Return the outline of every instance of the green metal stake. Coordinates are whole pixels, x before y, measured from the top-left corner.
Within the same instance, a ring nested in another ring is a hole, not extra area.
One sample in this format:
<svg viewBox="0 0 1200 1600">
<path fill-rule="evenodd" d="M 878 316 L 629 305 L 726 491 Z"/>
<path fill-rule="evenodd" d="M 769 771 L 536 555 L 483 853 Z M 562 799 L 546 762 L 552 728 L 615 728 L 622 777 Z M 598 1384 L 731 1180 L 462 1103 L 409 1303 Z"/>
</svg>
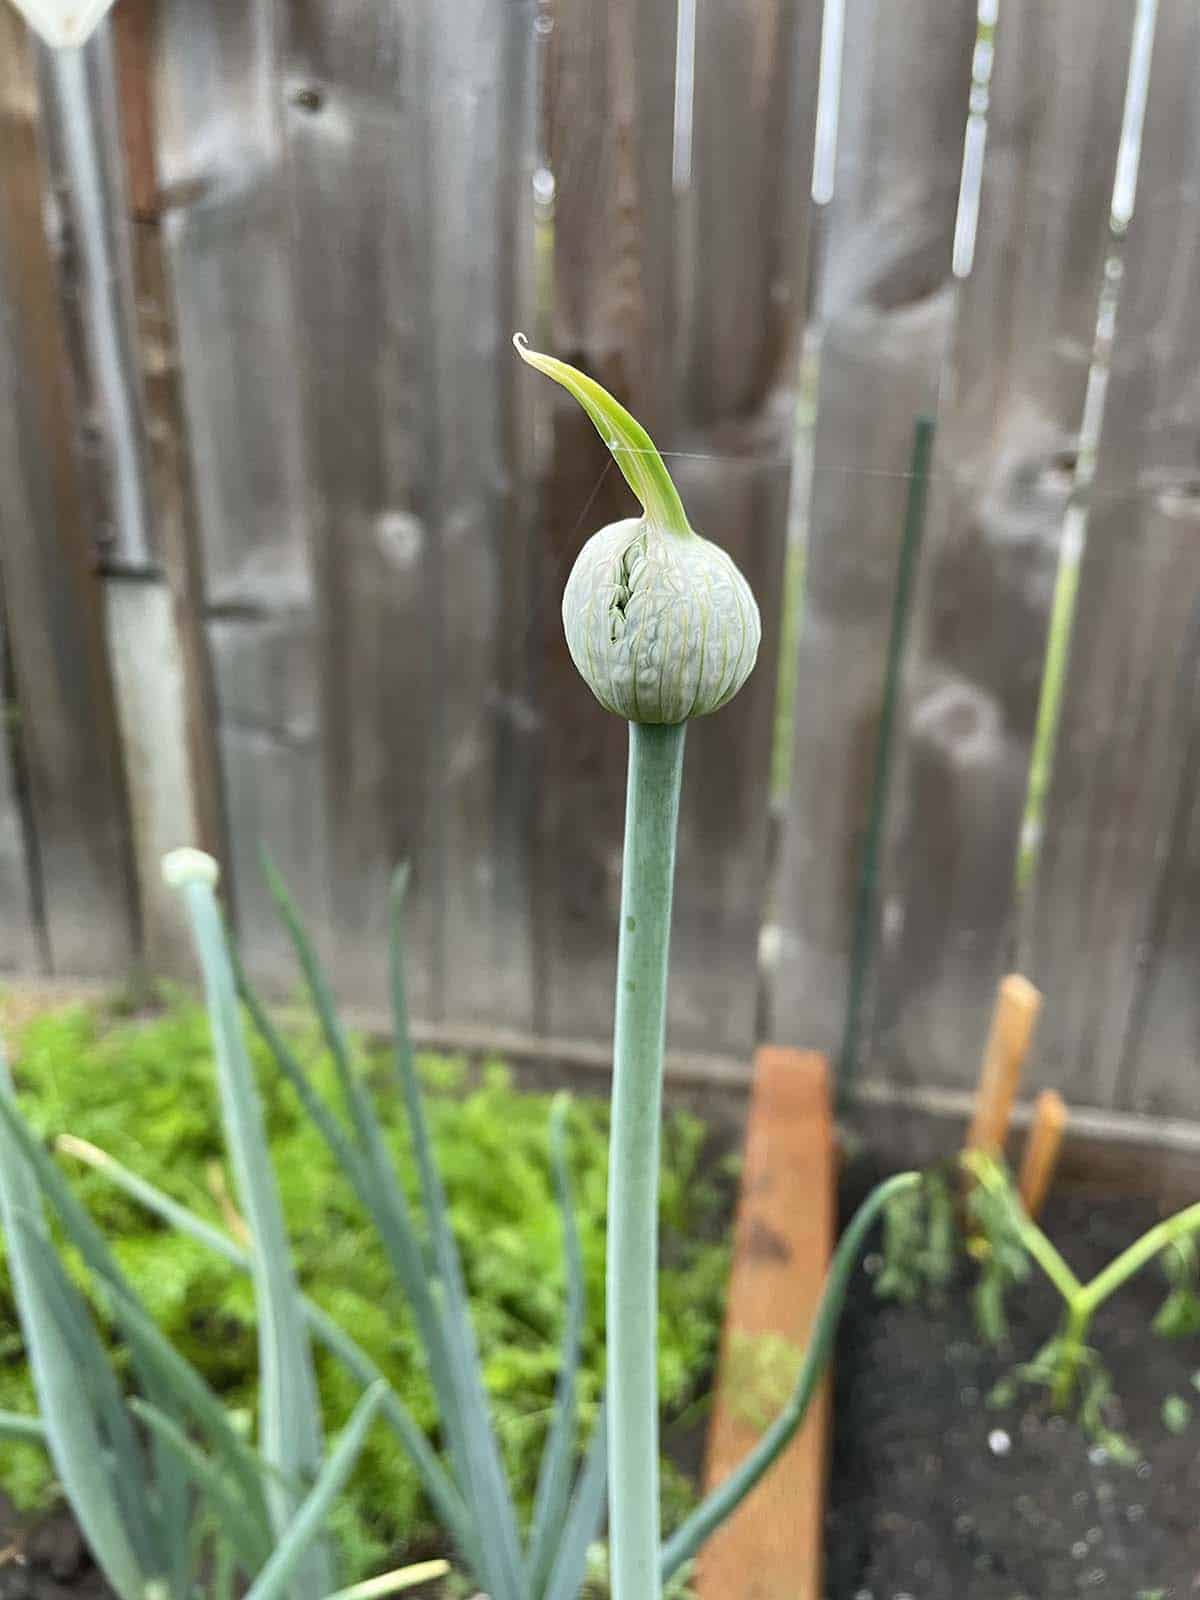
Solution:
<svg viewBox="0 0 1200 1600">
<path fill-rule="evenodd" d="M 890 783 L 894 725 L 927 500 L 928 478 L 935 428 L 933 417 L 922 414 L 916 420 L 906 509 L 893 602 L 884 691 L 876 742 L 874 782 L 856 898 L 848 999 L 837 1087 L 838 1105 L 845 1105 L 857 1068 L 866 984 L 873 961 L 877 926 L 876 907 L 879 853 Z"/>
</svg>

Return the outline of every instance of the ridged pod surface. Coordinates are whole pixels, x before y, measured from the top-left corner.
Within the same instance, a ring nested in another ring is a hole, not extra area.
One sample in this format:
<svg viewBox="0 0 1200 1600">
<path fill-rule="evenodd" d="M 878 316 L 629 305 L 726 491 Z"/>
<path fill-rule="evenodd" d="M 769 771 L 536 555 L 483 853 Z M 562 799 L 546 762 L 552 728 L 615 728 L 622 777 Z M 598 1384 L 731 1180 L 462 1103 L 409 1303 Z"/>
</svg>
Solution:
<svg viewBox="0 0 1200 1600">
<path fill-rule="evenodd" d="M 674 724 L 718 710 L 737 693 L 754 667 L 761 638 L 761 621 L 753 593 L 729 554 L 691 529 L 671 478 L 645 429 L 599 385 L 568 364 L 528 350 L 518 335 L 517 350 L 527 362 L 562 384 L 585 408 L 642 505 L 644 515 L 605 526 L 588 540 L 576 561 L 564 591 L 562 613 L 568 646 L 575 666 L 604 708 L 635 723 Z"/>
<path fill-rule="evenodd" d="M 730 557 L 719 547 L 689 531 L 687 535 L 666 531 L 643 518 L 624 520 L 604 528 L 590 538 L 575 563 L 564 592 L 562 612 L 568 647 L 577 668 L 603 707 L 633 722 L 675 723 L 719 709 L 738 691 L 755 663 L 760 639 L 759 613 L 750 588 Z"/>
</svg>

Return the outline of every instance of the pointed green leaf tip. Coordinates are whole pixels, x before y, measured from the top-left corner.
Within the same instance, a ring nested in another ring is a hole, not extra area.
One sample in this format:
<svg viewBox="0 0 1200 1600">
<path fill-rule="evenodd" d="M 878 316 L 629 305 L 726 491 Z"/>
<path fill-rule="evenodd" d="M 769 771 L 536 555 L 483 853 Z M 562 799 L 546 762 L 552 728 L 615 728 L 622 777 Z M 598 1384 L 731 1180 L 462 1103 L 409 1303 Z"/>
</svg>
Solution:
<svg viewBox="0 0 1200 1600">
<path fill-rule="evenodd" d="M 664 530 L 685 535 L 692 532 L 678 492 L 650 436 L 631 414 L 595 380 L 565 362 L 530 349 L 523 334 L 516 333 L 513 342 L 522 360 L 563 386 L 583 406 L 640 503 L 648 521 Z"/>
<path fill-rule="evenodd" d="M 636 723 L 674 724 L 717 710 L 736 694 L 754 667 L 761 637 L 761 623 L 754 595 L 730 555 L 692 529 L 663 461 L 642 426 L 593 380 L 560 360 L 530 351 L 519 334 L 514 341 L 520 357 L 565 387 L 585 409 L 641 502 L 644 516 L 624 518 L 593 533 L 579 553 L 563 591 L 562 616 L 568 647 L 575 666 L 605 709 Z"/>
</svg>

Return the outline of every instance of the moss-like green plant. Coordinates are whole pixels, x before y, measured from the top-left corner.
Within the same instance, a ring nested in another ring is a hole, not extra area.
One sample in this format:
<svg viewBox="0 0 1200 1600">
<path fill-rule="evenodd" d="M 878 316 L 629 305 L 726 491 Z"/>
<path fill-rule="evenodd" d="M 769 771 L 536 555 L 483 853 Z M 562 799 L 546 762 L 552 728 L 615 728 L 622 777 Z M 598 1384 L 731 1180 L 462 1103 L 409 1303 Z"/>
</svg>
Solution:
<svg viewBox="0 0 1200 1600">
<path fill-rule="evenodd" d="M 283 1435 L 260 1432 L 258 1451 L 246 1445 L 210 1387 L 157 1329 L 102 1236 L 19 1113 L 4 1057 L 0 1052 L 0 1210 L 19 1317 L 41 1416 L 0 1414 L 0 1436 L 43 1440 L 97 1562 L 121 1600 L 196 1600 L 202 1556 L 211 1555 L 216 1600 L 243 1589 L 249 1600 L 277 1600 L 282 1594 L 324 1600 L 332 1583 L 325 1525 L 385 1398 L 382 1384 L 369 1383 L 340 1439 L 325 1457 L 315 1396 L 296 1383 L 296 1407 L 305 1405 L 313 1452 L 294 1464 Z M 307 1359 L 308 1331 L 286 1250 L 269 1285 L 256 1259 L 254 1273 L 268 1371 L 277 1370 L 285 1399 L 298 1361 Z M 70 1278 L 51 1239 L 49 1211 L 81 1258 L 94 1291 L 128 1348 L 137 1393 L 127 1397 L 88 1304 Z M 231 1089 L 243 1115 L 250 1082 L 247 1064 L 234 1047 L 226 1067 L 239 1081 Z M 250 1124 L 243 1159 L 266 1170 L 260 1125 Z M 293 1311 L 299 1346 L 286 1357 L 282 1334 Z M 273 1406 L 264 1389 L 261 1417 L 270 1420 Z M 304 1438 L 297 1423 L 291 1438 Z"/>
<path fill-rule="evenodd" d="M 783 1336 L 771 1333 L 753 1335 L 734 1329 L 725 1352 L 723 1378 L 731 1396 L 730 1409 L 735 1417 L 758 1432 L 764 1431 L 788 1400 L 803 1365 L 804 1349 Z"/>
<path fill-rule="evenodd" d="M 660 1555 L 656 1369 L 656 1205 L 669 943 L 685 730 L 688 719 L 718 710 L 734 697 L 754 668 L 761 628 L 757 604 L 731 557 L 692 529 L 664 462 L 641 424 L 595 381 L 560 360 L 531 351 L 519 335 L 515 343 L 521 358 L 565 388 L 586 410 L 641 505 L 641 515 L 605 527 L 586 541 L 565 588 L 562 619 L 573 662 L 602 706 L 630 721 L 630 740 L 615 1005 L 607 1292 L 610 1564 L 614 1600 L 658 1600 L 663 1576 L 674 1572 L 750 1489 L 795 1431 L 830 1343 L 844 1285 L 832 1280 L 810 1350 L 797 1386 L 797 1396 L 743 1467 L 707 1501 Z"/>
<path fill-rule="evenodd" d="M 60 1143 L 71 1181 L 155 1323 L 214 1389 L 239 1426 L 250 1427 L 256 1407 L 254 1302 L 250 1282 L 191 1239 L 163 1225 L 84 1162 L 97 1146 L 217 1227 L 232 1218 L 219 1201 L 223 1153 L 207 1018 L 190 1000 L 172 999 L 152 1014 L 125 1015 L 115 1002 L 65 1006 L 31 1017 L 7 1007 L 22 1111 L 40 1140 Z M 419 1057 L 435 1152 L 448 1189 L 496 1429 L 521 1516 L 530 1516 L 555 1394 L 565 1275 L 548 1142 L 549 1094 L 518 1090 L 498 1059 L 478 1064 L 426 1052 Z M 436 1433 L 436 1410 L 410 1314 L 393 1289 L 386 1259 L 322 1141 L 275 1068 L 269 1050 L 251 1031 L 248 1040 L 301 1284 L 324 1313 L 346 1328 L 404 1396 L 424 1433 Z M 667 1425 L 695 1402 L 715 1358 L 729 1249 L 722 1227 L 728 1193 L 708 1159 L 709 1129 L 695 1116 L 673 1109 L 665 1121 L 660 1216 L 666 1263 L 660 1277 L 659 1383 Z M 377 1426 L 333 1523 L 348 1574 L 375 1572 L 399 1541 L 425 1547 L 438 1528 L 418 1478 L 394 1432 Z M 570 1107 L 567 1132 L 585 1281 L 585 1317 L 578 1387 L 582 1427 L 591 1428 L 602 1389 L 607 1109 L 599 1099 L 579 1098 Z M 26 1415 L 35 1404 L 0 1239 L 0 1411 Z M 26 1507 L 44 1503 L 52 1488 L 52 1468 L 36 1430 L 0 1448 L 0 1488 Z M 334 1064 L 312 1024 L 293 1012 L 285 1036 L 321 1096 L 337 1092 Z M 345 1424 L 359 1392 L 353 1376 L 321 1345 L 315 1357 L 322 1402 L 331 1428 Z M 410 1199 L 417 1200 L 417 1176 L 399 1102 L 384 1093 L 379 1101 L 388 1146 Z M 695 1490 L 664 1460 L 664 1518 L 671 1529 L 687 1514 Z M 357 1069 L 378 1089 L 390 1076 L 386 1047 L 356 1036 L 351 1042 Z"/>
</svg>

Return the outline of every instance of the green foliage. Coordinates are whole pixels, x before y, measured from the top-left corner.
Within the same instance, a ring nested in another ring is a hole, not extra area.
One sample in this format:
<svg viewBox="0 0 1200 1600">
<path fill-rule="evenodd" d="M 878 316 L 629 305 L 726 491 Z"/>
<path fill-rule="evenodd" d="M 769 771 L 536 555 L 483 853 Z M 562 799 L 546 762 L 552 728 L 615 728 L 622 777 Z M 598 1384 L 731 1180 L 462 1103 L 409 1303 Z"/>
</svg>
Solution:
<svg viewBox="0 0 1200 1600">
<path fill-rule="evenodd" d="M 1161 1416 L 1164 1427 L 1171 1433 L 1177 1436 L 1185 1432 L 1191 1424 L 1193 1413 L 1192 1404 L 1180 1395 L 1172 1394 L 1164 1399 L 1161 1409 Z"/>
<path fill-rule="evenodd" d="M 988 1406 L 999 1408 L 1014 1404 L 1023 1386 L 1045 1389 L 1051 1395 L 1061 1391 L 1065 1378 L 1069 1378 L 1069 1394 L 1078 1393 L 1077 1422 L 1086 1436 L 1105 1449 L 1111 1458 L 1120 1465 L 1134 1465 L 1140 1458 L 1139 1452 L 1130 1440 L 1110 1425 L 1108 1414 L 1114 1395 L 1111 1377 L 1096 1351 L 1057 1334 L 1041 1348 L 1031 1361 L 1018 1365 L 1011 1374 L 994 1385 L 988 1396 Z"/>
<path fill-rule="evenodd" d="M 973 1231 L 967 1246 L 978 1264 L 979 1272 L 973 1296 L 976 1323 L 983 1338 L 993 1345 L 1001 1344 L 1009 1333 L 1005 1307 L 1006 1297 L 1011 1290 L 1027 1280 L 1030 1274 L 1030 1263 L 1013 1207 L 1015 1199 L 1009 1186 L 996 1190 L 978 1183 L 971 1191 L 967 1207 Z"/>
<path fill-rule="evenodd" d="M 597 1542 L 589 1549 L 587 1579 L 581 1600 L 609 1600 L 611 1593 L 609 1550 L 607 1543 Z M 695 1569 L 695 1561 L 688 1561 L 676 1572 L 664 1580 L 662 1600 L 691 1600 L 694 1593 L 691 1583 Z"/>
<path fill-rule="evenodd" d="M 882 1298 L 913 1304 L 927 1296 L 937 1297 L 953 1278 L 958 1247 L 958 1235 L 952 1191 L 944 1173 L 936 1169 L 922 1175 L 920 1184 L 900 1191 L 887 1205 L 884 1218 L 883 1267 L 876 1282 L 876 1293 Z"/>
<path fill-rule="evenodd" d="M 548 1158 L 549 1096 L 519 1093 L 498 1061 L 473 1074 L 462 1061 L 426 1055 L 419 1060 L 437 1158 L 463 1263 L 493 1417 L 522 1512 L 528 1511 L 553 1403 L 564 1295 L 562 1234 Z M 177 1001 L 152 1018 L 121 1018 L 102 1008 L 70 1007 L 35 1018 L 20 1029 L 16 1073 L 29 1121 L 46 1139 L 67 1132 L 95 1143 L 191 1209 L 222 1225 L 222 1144 L 206 1016 L 193 1004 Z M 437 1417 L 416 1333 L 367 1218 L 254 1031 L 248 1029 L 284 1209 L 303 1287 L 371 1355 L 426 1429 L 434 1431 Z M 189 1239 L 163 1227 L 97 1174 L 80 1167 L 68 1174 L 150 1313 L 175 1347 L 205 1375 L 249 1432 L 257 1393 L 253 1284 Z M 675 1414 L 687 1406 L 714 1359 L 728 1261 L 728 1245 L 717 1236 L 724 1214 L 723 1195 L 701 1167 L 705 1128 L 694 1118 L 674 1114 L 664 1129 L 662 1217 L 665 1264 L 660 1283 L 660 1379 L 665 1410 Z M 418 1543 L 434 1531 L 414 1473 L 392 1432 L 376 1428 L 348 1495 L 333 1520 L 355 1571 L 377 1563 L 400 1536 Z M 594 1421 L 602 1379 L 607 1110 L 581 1101 L 570 1110 L 569 1146 L 587 1294 L 579 1393 L 584 1431 Z M 419 1182 L 384 1053 L 357 1044 L 406 1193 L 415 1202 Z M 0 1258 L 0 1411 L 29 1412 L 33 1401 L 4 1265 Z M 7 1442 L 0 1461 L 0 1486 L 23 1505 L 43 1499 L 51 1487 L 44 1451 L 36 1445 Z M 318 1377 L 331 1429 L 344 1425 L 362 1391 L 340 1365 L 318 1352 Z M 318 1092 L 334 1097 L 336 1072 L 313 1027 L 290 1037 Z M 689 1496 L 672 1473 L 667 1518 L 679 1520 Z"/>
<path fill-rule="evenodd" d="M 1173 1241 L 1164 1251 L 1160 1260 L 1171 1289 L 1152 1322 L 1154 1331 L 1162 1337 L 1173 1339 L 1190 1337 L 1200 1332 L 1200 1266 L 1195 1238 L 1189 1235 Z"/>
<path fill-rule="evenodd" d="M 804 1349 L 779 1334 L 750 1335 L 735 1329 L 729 1343 L 727 1380 L 734 1416 L 759 1432 L 764 1431 L 782 1410 L 794 1389 L 804 1358 Z"/>
<path fill-rule="evenodd" d="M 910 1305 L 928 1299 L 935 1302 L 953 1280 L 960 1251 L 976 1264 L 977 1275 L 972 1294 L 976 1325 L 987 1343 L 1000 1344 L 1009 1332 L 1004 1307 L 1008 1291 L 1028 1278 L 1031 1267 L 1014 1206 L 1018 1204 L 1002 1168 L 996 1167 L 992 1183 L 972 1183 L 966 1203 L 966 1228 L 961 1227 L 956 1209 L 953 1173 L 942 1167 L 927 1171 L 918 1188 L 901 1191 L 889 1204 L 885 1216 L 882 1269 L 875 1283 L 878 1296 Z"/>
<path fill-rule="evenodd" d="M 355 1466 L 386 1387 L 381 1381 L 360 1403 L 332 1453 L 324 1459 L 314 1385 L 309 1403 L 318 1454 L 311 1464 L 269 1460 L 239 1437 L 219 1399 L 157 1329 L 71 1186 L 19 1114 L 5 1060 L 0 1055 L 0 1203 L 8 1261 L 46 1445 L 80 1528 L 108 1582 L 124 1600 L 193 1600 L 198 1570 L 214 1564 L 226 1577 L 218 1592 L 253 1578 L 248 1595 L 265 1600 L 275 1593 L 328 1595 L 331 1573 L 325 1530 L 328 1512 Z M 84 1264 L 95 1302 L 125 1342 L 134 1390 L 127 1397 L 86 1298 L 71 1280 L 46 1225 L 50 1213 Z M 295 1496 L 273 1528 L 268 1503 L 272 1491 L 295 1484 Z M 279 1327 L 282 1309 L 277 1295 L 256 1296 L 264 1326 Z M 285 1395 L 303 1399 L 292 1373 L 283 1387 Z M 249 1088 L 249 1061 L 244 1057 L 238 1069 Z M 266 1169 L 264 1144 L 250 1156 Z"/>
</svg>

